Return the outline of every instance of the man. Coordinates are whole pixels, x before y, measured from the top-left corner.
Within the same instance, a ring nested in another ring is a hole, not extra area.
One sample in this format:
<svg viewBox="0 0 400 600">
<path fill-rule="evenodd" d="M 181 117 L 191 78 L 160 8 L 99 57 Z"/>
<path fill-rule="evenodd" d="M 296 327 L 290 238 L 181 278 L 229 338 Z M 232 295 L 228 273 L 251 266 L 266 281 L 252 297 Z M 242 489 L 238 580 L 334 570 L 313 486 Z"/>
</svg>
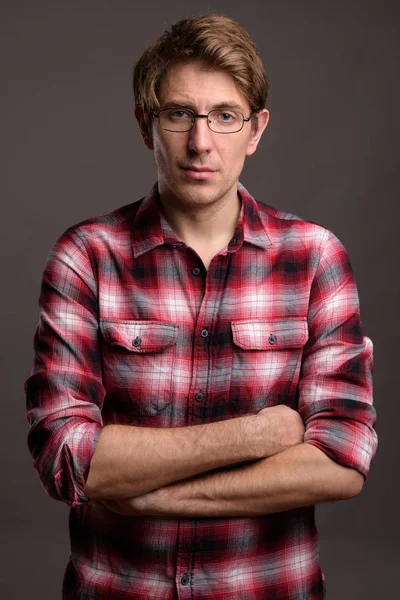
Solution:
<svg viewBox="0 0 400 600">
<path fill-rule="evenodd" d="M 225 17 L 209 14 L 178 22 L 146 51 L 134 68 L 135 113 L 145 144 L 154 154 L 158 178 L 147 198 L 69 228 L 53 247 L 45 269 L 40 300 L 40 321 L 35 336 L 35 364 L 26 385 L 30 429 L 29 444 L 40 478 L 51 496 L 70 505 L 71 555 L 64 578 L 63 599 L 246 599 L 317 600 L 326 595 L 313 512 L 316 503 L 346 499 L 360 493 L 376 448 L 371 391 L 372 343 L 363 335 L 357 291 L 345 248 L 329 230 L 256 201 L 238 181 L 245 159 L 255 151 L 268 122 L 266 76 L 252 39 L 237 23 Z"/>
</svg>

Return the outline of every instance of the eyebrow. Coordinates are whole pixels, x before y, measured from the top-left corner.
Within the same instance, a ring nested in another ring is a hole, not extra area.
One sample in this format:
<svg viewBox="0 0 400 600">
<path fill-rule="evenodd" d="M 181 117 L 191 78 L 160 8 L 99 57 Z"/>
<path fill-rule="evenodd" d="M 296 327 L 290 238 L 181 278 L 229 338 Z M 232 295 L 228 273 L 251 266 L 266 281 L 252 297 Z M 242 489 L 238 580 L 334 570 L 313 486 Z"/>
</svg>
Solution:
<svg viewBox="0 0 400 600">
<path fill-rule="evenodd" d="M 243 107 L 239 104 L 231 101 L 221 102 L 217 104 L 213 105 L 213 107 L 209 110 L 224 109 L 222 108 L 237 110 L 244 113 L 245 111 Z M 193 110 L 196 114 L 196 111 L 193 105 L 184 101 L 178 101 L 174 100 L 165 103 L 164 108 L 174 107 L 178 107 L 187 108 Z"/>
</svg>

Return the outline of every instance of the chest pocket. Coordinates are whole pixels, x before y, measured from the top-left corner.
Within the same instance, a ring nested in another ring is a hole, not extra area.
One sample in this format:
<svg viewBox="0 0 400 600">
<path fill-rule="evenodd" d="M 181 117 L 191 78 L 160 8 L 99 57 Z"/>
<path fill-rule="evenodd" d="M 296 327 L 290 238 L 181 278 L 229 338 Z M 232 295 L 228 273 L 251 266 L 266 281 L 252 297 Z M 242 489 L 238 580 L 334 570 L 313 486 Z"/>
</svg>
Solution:
<svg viewBox="0 0 400 600">
<path fill-rule="evenodd" d="M 231 328 L 233 341 L 230 395 L 230 403 L 233 411 L 245 414 L 255 413 L 265 407 L 280 403 L 279 398 L 286 398 L 291 392 L 297 386 L 302 350 L 308 338 L 308 328 L 306 318 L 286 318 L 288 319 L 256 320 L 248 320 L 232 321 Z"/>
<path fill-rule="evenodd" d="M 173 395 L 172 380 L 178 331 L 178 325 L 149 321 L 135 320 L 113 321 L 104 320 L 99 324 L 103 338 L 103 368 L 108 400 L 112 403 L 112 412 L 116 414 L 121 413 L 121 421 L 133 415 L 140 415 L 149 416 L 156 415 L 171 403 Z"/>
</svg>

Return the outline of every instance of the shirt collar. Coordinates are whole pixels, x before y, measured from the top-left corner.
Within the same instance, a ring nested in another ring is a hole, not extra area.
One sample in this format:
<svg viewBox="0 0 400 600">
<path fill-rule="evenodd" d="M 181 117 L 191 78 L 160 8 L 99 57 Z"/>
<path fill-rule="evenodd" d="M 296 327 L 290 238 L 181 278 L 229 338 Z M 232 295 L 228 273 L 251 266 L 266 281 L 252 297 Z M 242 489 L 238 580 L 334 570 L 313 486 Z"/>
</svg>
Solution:
<svg viewBox="0 0 400 600">
<path fill-rule="evenodd" d="M 257 202 L 243 185 L 238 181 L 238 192 L 242 202 L 242 207 L 235 232 L 234 237 L 238 236 L 238 241 L 240 245 L 244 242 L 246 242 L 265 249 L 272 244 L 272 242 L 267 234 L 266 225 L 262 219 L 260 214 L 260 210 Z"/>
<path fill-rule="evenodd" d="M 142 201 L 133 222 L 133 249 L 135 258 L 163 244 L 178 245 L 183 243 L 176 236 L 165 218 L 159 199 L 158 182 L 155 182 L 149 193 Z M 265 249 L 272 244 L 260 215 L 258 204 L 242 184 L 238 181 L 238 192 L 241 199 L 241 209 L 234 235 L 228 247 L 228 252 L 235 252 L 246 242 Z"/>
</svg>

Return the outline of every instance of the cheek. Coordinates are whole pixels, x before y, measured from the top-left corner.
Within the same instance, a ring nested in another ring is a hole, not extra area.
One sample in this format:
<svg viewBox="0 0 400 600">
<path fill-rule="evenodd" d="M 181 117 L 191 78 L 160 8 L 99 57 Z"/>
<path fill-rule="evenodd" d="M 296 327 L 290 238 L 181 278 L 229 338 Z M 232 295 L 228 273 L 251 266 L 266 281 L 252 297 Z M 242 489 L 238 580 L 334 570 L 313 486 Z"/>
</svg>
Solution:
<svg viewBox="0 0 400 600">
<path fill-rule="evenodd" d="M 167 162 L 167 157 L 165 148 L 158 140 L 154 145 L 154 159 L 158 169 L 164 169 L 168 161 Z"/>
<path fill-rule="evenodd" d="M 247 137 L 239 138 L 240 139 L 235 138 L 235 135 L 241 135 L 239 134 L 232 134 L 230 135 L 222 136 L 224 139 L 221 140 L 222 143 L 218 146 L 218 151 L 221 157 L 223 157 L 225 161 L 231 164 L 241 163 L 243 161 L 246 154 L 248 143 Z"/>
<path fill-rule="evenodd" d="M 180 153 L 175 149 L 175 145 L 170 143 L 166 144 L 163 140 L 157 139 L 154 145 L 154 156 L 156 164 L 160 166 L 166 166 L 170 169 L 176 161 Z"/>
<path fill-rule="evenodd" d="M 225 156 L 225 162 L 226 166 L 228 164 L 232 166 L 232 167 L 236 166 L 237 168 L 242 167 L 245 159 L 245 154 L 247 146 L 242 145 L 233 149 L 231 148 L 226 151 Z"/>
</svg>

